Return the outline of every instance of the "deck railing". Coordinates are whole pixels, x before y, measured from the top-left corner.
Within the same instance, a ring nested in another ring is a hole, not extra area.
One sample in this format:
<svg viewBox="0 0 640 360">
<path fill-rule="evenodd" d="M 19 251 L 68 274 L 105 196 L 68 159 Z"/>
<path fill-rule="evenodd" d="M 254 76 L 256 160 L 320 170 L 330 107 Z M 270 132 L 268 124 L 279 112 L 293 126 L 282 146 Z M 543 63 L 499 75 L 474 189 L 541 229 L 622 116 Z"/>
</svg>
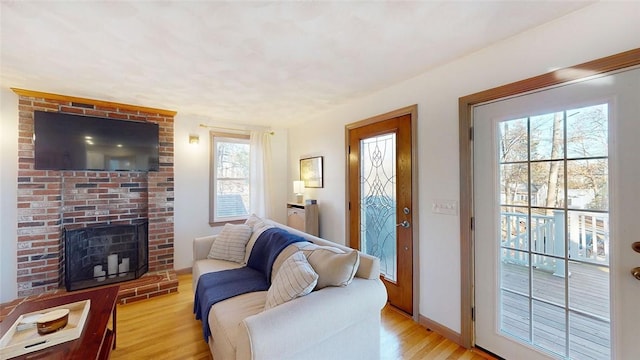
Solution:
<svg viewBox="0 0 640 360">
<path fill-rule="evenodd" d="M 565 244 L 569 243 L 569 258 L 573 260 L 609 266 L 609 214 L 578 211 L 568 211 L 567 226 L 565 226 L 565 211 L 555 210 L 552 215 L 545 215 L 531 214 L 530 230 L 528 229 L 528 214 L 513 212 L 501 212 L 502 260 L 509 263 L 528 265 L 530 261 L 534 267 L 550 271 L 559 276 L 565 276 L 565 268 L 563 260 L 565 255 Z M 529 250 L 529 236 L 531 240 L 531 259 L 526 251 Z M 565 227 L 568 231 L 565 237 Z"/>
</svg>

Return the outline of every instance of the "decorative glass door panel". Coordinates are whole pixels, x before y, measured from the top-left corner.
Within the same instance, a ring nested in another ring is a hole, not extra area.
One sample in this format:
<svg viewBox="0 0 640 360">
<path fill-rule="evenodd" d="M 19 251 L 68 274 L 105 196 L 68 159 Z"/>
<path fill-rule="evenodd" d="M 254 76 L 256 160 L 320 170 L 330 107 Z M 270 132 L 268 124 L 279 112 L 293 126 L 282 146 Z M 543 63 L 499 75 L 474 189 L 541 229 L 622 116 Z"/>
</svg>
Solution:
<svg viewBox="0 0 640 360">
<path fill-rule="evenodd" d="M 360 140 L 361 167 L 360 176 L 361 245 L 364 252 L 380 258 L 381 268 L 381 273 L 387 280 L 395 282 L 397 278 L 397 265 L 396 210 L 397 206 L 396 189 L 396 133 L 390 133 Z"/>
</svg>

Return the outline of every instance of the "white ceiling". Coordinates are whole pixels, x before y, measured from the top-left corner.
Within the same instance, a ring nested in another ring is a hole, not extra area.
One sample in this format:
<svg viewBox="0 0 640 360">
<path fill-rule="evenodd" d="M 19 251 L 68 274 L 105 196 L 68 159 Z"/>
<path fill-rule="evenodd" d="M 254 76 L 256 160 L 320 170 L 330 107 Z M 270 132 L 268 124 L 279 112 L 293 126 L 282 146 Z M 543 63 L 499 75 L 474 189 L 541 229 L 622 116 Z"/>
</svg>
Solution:
<svg viewBox="0 0 640 360">
<path fill-rule="evenodd" d="M 161 2 L 48 2 L 0 0 L 1 64 L 2 87 L 14 87 L 175 110 L 182 116 L 199 116 L 214 122 L 286 127 L 312 113 L 319 112 L 410 78 L 452 60 L 588 5 L 592 1 L 510 1 L 332 2 L 209 2 L 205 1 Z"/>
</svg>

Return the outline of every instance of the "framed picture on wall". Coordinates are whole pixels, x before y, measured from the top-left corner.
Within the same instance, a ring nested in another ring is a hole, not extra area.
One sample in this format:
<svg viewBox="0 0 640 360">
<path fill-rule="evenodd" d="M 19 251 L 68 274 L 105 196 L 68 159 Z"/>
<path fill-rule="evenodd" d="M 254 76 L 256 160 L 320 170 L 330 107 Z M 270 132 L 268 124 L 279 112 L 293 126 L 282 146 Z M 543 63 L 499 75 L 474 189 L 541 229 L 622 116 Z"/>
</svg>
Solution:
<svg viewBox="0 0 640 360">
<path fill-rule="evenodd" d="M 300 159 L 300 180 L 304 181 L 305 187 L 308 188 L 323 188 L 323 157 L 321 156 Z"/>
</svg>

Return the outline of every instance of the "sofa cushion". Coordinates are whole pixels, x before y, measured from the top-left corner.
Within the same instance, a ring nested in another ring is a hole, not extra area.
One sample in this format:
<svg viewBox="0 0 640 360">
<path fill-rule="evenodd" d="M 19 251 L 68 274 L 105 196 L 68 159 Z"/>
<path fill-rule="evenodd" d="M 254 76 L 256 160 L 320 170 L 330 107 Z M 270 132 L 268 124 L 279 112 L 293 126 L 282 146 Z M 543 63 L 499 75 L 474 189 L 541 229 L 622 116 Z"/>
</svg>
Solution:
<svg viewBox="0 0 640 360">
<path fill-rule="evenodd" d="M 314 288 L 318 280 L 318 276 L 301 252 L 296 252 L 284 261 L 268 291 L 265 306 L 266 310 L 294 299 L 309 294 Z"/>
<path fill-rule="evenodd" d="M 206 273 L 238 268 L 240 268 L 244 265 L 241 264 L 224 260 L 212 259 L 203 259 L 194 262 L 192 267 L 193 287 L 194 294 L 196 289 L 198 280 L 201 275 Z"/>
<path fill-rule="evenodd" d="M 211 310 L 208 317 L 209 324 L 215 345 L 219 353 L 226 354 L 220 358 L 233 359 L 237 358 L 235 354 L 237 342 L 238 330 L 243 320 L 250 316 L 263 312 L 267 291 L 261 291 L 244 294 L 219 302 L 212 306 Z"/>
<path fill-rule="evenodd" d="M 315 290 L 330 286 L 346 286 L 353 280 L 359 265 L 359 253 L 354 250 L 346 252 L 335 247 L 327 246 L 319 246 L 308 242 L 304 247 L 300 248 L 319 277 Z"/>
<path fill-rule="evenodd" d="M 213 259 L 227 260 L 239 263 L 243 262 L 245 255 L 246 245 L 252 234 L 252 227 L 244 224 L 234 224 L 226 223 L 222 230 L 217 236 L 212 245 L 209 253 L 208 258 Z"/>
</svg>

